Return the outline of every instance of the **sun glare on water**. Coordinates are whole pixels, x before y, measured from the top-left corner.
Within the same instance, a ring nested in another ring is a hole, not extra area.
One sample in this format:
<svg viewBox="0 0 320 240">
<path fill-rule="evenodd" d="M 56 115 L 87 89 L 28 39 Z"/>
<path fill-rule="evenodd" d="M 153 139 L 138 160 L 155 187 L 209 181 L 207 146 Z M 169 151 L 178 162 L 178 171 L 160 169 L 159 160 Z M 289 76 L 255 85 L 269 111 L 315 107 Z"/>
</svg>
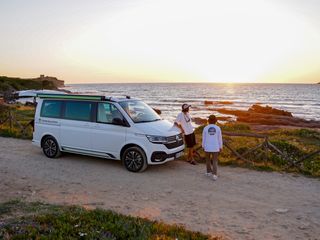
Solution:
<svg viewBox="0 0 320 240">
<path fill-rule="evenodd" d="M 235 1 L 237 0 L 219 1 L 210 0 L 202 1 L 147 1 L 134 7 L 115 12 L 111 15 L 100 17 L 87 29 L 68 41 L 64 48 L 64 60 L 72 67 L 92 72 L 98 77 L 104 75 L 119 77 L 123 79 L 138 79 L 144 81 L 196 81 L 219 82 L 242 82 L 275 81 L 289 79 L 306 68 L 306 62 L 316 49 L 320 51 L 319 45 L 320 35 L 302 20 L 269 1 L 253 0 Z"/>
</svg>

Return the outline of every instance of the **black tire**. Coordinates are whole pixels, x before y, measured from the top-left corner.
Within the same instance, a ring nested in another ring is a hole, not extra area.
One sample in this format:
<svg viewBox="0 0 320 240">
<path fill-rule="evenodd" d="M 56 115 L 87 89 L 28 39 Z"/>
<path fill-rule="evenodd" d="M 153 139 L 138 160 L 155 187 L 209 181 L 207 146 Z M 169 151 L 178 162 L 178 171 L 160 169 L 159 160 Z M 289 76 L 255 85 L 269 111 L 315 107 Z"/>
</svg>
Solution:
<svg viewBox="0 0 320 240">
<path fill-rule="evenodd" d="M 56 158 L 60 156 L 61 154 L 61 152 L 59 146 L 57 142 L 53 137 L 49 136 L 48 136 L 43 140 L 42 145 L 43 153 L 49 158 Z"/>
<path fill-rule="evenodd" d="M 143 172 L 147 167 L 147 158 L 144 152 L 141 148 L 137 147 L 130 147 L 124 151 L 122 158 L 123 163 L 127 170 L 133 172 Z"/>
</svg>

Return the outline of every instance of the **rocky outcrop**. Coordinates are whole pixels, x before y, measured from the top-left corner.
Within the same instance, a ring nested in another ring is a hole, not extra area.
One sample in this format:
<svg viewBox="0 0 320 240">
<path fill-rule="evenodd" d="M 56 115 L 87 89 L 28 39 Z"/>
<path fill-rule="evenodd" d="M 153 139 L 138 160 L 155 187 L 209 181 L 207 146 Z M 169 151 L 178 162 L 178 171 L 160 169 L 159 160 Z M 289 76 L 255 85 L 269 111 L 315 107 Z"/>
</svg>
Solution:
<svg viewBox="0 0 320 240">
<path fill-rule="evenodd" d="M 205 100 L 204 103 L 206 105 L 215 105 L 213 104 L 222 105 L 230 105 L 234 103 L 230 101 L 215 101 Z"/>
<path fill-rule="evenodd" d="M 48 76 L 42 75 L 39 76 L 41 77 L 31 79 L 31 80 L 40 81 L 42 82 L 47 81 L 53 83 L 53 85 L 57 88 L 65 87 L 64 86 L 64 81 L 62 80 L 60 80 L 55 77 Z"/>
<path fill-rule="evenodd" d="M 247 110 L 250 112 L 256 113 L 269 114 L 274 115 L 287 116 L 292 117 L 292 113 L 291 113 L 287 111 L 274 108 L 271 107 L 267 105 L 266 107 L 260 106 L 262 105 L 254 104 Z"/>
<path fill-rule="evenodd" d="M 48 76 L 40 75 L 40 77 L 36 78 L 31 78 L 27 79 L 23 78 L 16 78 L 12 77 L 0 76 L 0 95 L 2 95 L 5 102 L 9 102 L 9 101 L 13 100 L 15 91 L 28 90 L 59 90 L 59 88 L 64 87 L 64 81 L 60 80 L 56 79 L 58 78 Z"/>
<path fill-rule="evenodd" d="M 206 118 L 205 118 L 196 117 L 192 118 L 192 120 L 195 124 L 199 125 L 203 125 L 208 123 Z M 231 121 L 232 119 L 232 117 L 224 117 L 220 116 L 222 117 L 217 117 L 217 120 L 220 121 Z"/>
<path fill-rule="evenodd" d="M 38 90 L 46 89 L 49 90 L 56 90 L 59 88 L 64 87 L 64 81 L 62 80 L 58 80 L 57 78 L 48 76 L 40 75 L 40 77 L 36 78 L 18 78 L 12 77 L 0 76 L 0 93 L 24 90 L 31 90 L 29 89 Z"/>
<path fill-rule="evenodd" d="M 270 107 L 266 107 L 254 105 L 247 111 L 239 110 L 234 110 L 223 108 L 219 109 L 218 107 L 210 110 L 216 111 L 222 114 L 232 115 L 236 116 L 238 122 L 242 122 L 255 124 L 270 125 L 277 125 L 292 126 L 301 127 L 316 128 L 320 128 L 320 121 L 312 120 L 307 120 L 295 117 L 293 117 L 291 113 L 282 110 L 276 109 Z"/>
</svg>

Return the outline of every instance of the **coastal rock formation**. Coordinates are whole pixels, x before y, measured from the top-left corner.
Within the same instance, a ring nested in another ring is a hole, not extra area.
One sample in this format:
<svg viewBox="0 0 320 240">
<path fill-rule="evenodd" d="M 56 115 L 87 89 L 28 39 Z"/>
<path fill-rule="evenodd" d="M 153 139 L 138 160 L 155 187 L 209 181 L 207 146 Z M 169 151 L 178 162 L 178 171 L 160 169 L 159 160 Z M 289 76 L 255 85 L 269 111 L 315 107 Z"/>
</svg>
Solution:
<svg viewBox="0 0 320 240">
<path fill-rule="evenodd" d="M 40 77 L 36 78 L 16 78 L 12 77 L 0 76 L 0 93 L 16 91 L 33 89 L 36 90 L 44 89 L 51 90 L 56 90 L 61 87 L 64 87 L 64 82 L 63 80 L 59 80 L 55 77 L 40 75 Z"/>
<path fill-rule="evenodd" d="M 53 83 L 53 85 L 57 88 L 65 87 L 64 86 L 64 81 L 62 80 L 60 80 L 55 77 L 48 76 L 42 75 L 39 76 L 41 77 L 31 79 L 29 80 L 40 81 L 40 82 L 47 81 Z"/>
<path fill-rule="evenodd" d="M 316 128 L 320 128 L 320 121 L 312 120 L 307 120 L 295 117 L 289 112 L 269 107 L 269 106 L 265 107 L 257 105 L 254 105 L 246 111 L 240 110 L 235 110 L 223 108 L 219 109 L 218 107 L 210 110 L 216 111 L 223 114 L 233 115 L 237 117 L 237 122 L 242 122 L 255 124 L 270 125 L 277 125 L 292 126 L 299 127 Z"/>
<path fill-rule="evenodd" d="M 60 87 L 64 87 L 64 82 L 63 80 L 59 80 L 55 77 L 40 75 L 40 77 L 36 78 L 28 78 L 30 79 L 22 78 L 16 78 L 12 77 L 0 76 L 0 97 L 1 101 L 8 102 L 13 100 L 14 98 L 14 94 L 12 94 L 16 91 L 27 90 L 44 90 L 42 89 L 51 90 L 59 90 Z"/>
<path fill-rule="evenodd" d="M 193 118 L 192 119 L 192 120 L 195 124 L 200 125 L 208 124 L 207 123 L 207 119 L 205 118 L 195 117 Z M 217 120 L 220 121 L 230 121 L 233 119 L 230 117 L 224 117 L 220 116 L 222 117 L 217 117 Z"/>
<path fill-rule="evenodd" d="M 250 112 L 257 113 L 269 114 L 273 115 L 288 116 L 293 117 L 291 113 L 287 111 L 274 108 L 271 107 L 267 105 L 266 107 L 260 106 L 262 105 L 255 104 L 251 106 L 248 111 Z"/>
<path fill-rule="evenodd" d="M 211 105 L 215 104 L 224 105 L 230 105 L 234 103 L 230 101 L 215 101 L 205 100 L 204 103 L 206 105 Z"/>
</svg>

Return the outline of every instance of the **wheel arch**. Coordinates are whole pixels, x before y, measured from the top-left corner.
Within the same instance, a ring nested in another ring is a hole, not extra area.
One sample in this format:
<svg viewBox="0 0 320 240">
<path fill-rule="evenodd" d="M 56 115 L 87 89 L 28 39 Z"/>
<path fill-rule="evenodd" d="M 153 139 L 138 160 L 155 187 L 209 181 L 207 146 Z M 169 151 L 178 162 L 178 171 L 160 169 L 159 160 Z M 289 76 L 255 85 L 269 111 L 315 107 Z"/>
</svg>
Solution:
<svg viewBox="0 0 320 240">
<path fill-rule="evenodd" d="M 132 143 L 127 143 L 129 144 L 124 145 L 121 150 L 120 153 L 120 158 L 121 162 L 123 159 L 123 155 L 126 150 L 131 147 L 139 147 L 144 153 L 147 158 L 149 157 L 147 157 L 147 153 L 144 148 L 145 147 L 143 147 L 140 145 Z"/>
<path fill-rule="evenodd" d="M 58 144 L 60 150 L 61 150 L 60 147 L 61 149 L 59 142 L 58 142 L 56 137 L 51 134 L 48 133 L 44 134 L 41 138 L 40 145 L 42 149 L 45 138 L 50 137 L 54 138 L 54 139 Z"/>
</svg>

